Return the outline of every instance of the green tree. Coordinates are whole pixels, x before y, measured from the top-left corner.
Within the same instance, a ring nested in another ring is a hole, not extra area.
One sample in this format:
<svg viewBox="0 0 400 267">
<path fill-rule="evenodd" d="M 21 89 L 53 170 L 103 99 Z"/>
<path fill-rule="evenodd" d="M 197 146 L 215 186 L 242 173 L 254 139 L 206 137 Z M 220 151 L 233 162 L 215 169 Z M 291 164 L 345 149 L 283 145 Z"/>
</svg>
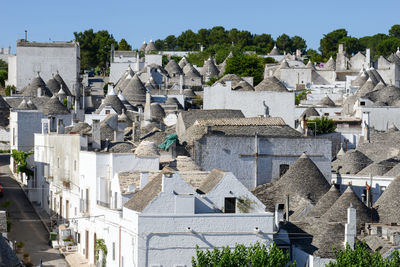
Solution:
<svg viewBox="0 0 400 267">
<path fill-rule="evenodd" d="M 361 51 L 365 50 L 366 47 L 362 45 L 362 43 L 357 38 L 349 36 L 346 36 L 339 40 L 339 43 L 344 44 L 345 49 L 348 55 L 353 55 Z"/>
<path fill-rule="evenodd" d="M 118 47 L 118 43 L 115 41 L 114 37 L 105 30 L 99 31 L 95 33 L 92 28 L 83 32 L 74 32 L 75 40 L 79 42 L 80 46 L 81 56 L 81 66 L 82 70 L 95 68 L 97 67 L 104 71 L 108 67 L 110 58 L 111 45 L 114 44 L 115 47 Z"/>
<path fill-rule="evenodd" d="M 324 61 L 324 59 L 321 54 L 317 53 L 319 52 L 313 49 L 308 49 L 306 53 L 309 60 L 310 60 L 315 63 L 315 62 L 319 63 Z"/>
<path fill-rule="evenodd" d="M 166 49 L 167 48 L 169 50 L 175 50 L 176 48 L 176 37 L 174 35 L 170 35 L 165 38 Z"/>
<path fill-rule="evenodd" d="M 262 59 L 256 55 L 247 55 L 241 54 L 228 59 L 227 61 L 225 74 L 235 74 L 243 77 L 250 76 L 254 78 L 254 85 L 256 85 L 262 81 L 263 77 L 264 70 L 264 66 L 262 63 Z"/>
<path fill-rule="evenodd" d="M 190 51 L 197 50 L 199 49 L 197 35 L 191 30 L 187 30 L 187 31 L 180 33 L 182 34 L 178 36 L 176 42 L 177 45 L 180 50 Z"/>
<path fill-rule="evenodd" d="M 286 34 L 281 34 L 276 40 L 276 44 L 277 48 L 281 51 L 290 52 L 292 52 L 292 39 Z"/>
<path fill-rule="evenodd" d="M 310 128 L 314 133 L 316 129 L 316 134 L 322 134 L 334 132 L 336 128 L 336 123 L 331 119 L 325 116 L 322 117 L 313 119 L 314 120 L 307 120 L 308 128 Z"/>
<path fill-rule="evenodd" d="M 388 56 L 392 53 L 396 52 L 397 48 L 400 47 L 400 38 L 392 37 L 389 38 L 384 40 L 379 43 L 376 47 L 376 54 L 379 55 Z"/>
<path fill-rule="evenodd" d="M 368 267 L 373 266 L 376 267 L 391 267 L 400 266 L 400 258 L 398 250 L 394 250 L 388 258 L 383 258 L 379 251 L 371 252 L 365 243 L 361 243 L 357 242 L 353 250 L 347 243 L 345 250 L 339 249 L 334 249 L 334 253 L 336 262 L 331 262 L 325 266 L 330 267 L 349 266 Z"/>
<path fill-rule="evenodd" d="M 335 53 L 336 53 L 338 46 L 339 41 L 343 38 L 347 36 L 347 31 L 344 29 L 338 29 L 329 33 L 324 35 L 324 36 L 320 41 L 320 46 L 319 50 L 321 51 L 322 55 L 324 58 L 328 58 Z"/>
<path fill-rule="evenodd" d="M 248 247 L 238 243 L 234 249 L 232 249 L 228 246 L 221 249 L 214 248 L 213 250 L 200 250 L 197 246 L 196 251 L 196 257 L 192 257 L 192 266 L 195 267 L 221 266 L 234 267 L 242 267 L 246 266 L 257 267 L 275 267 L 296 266 L 296 263 L 289 264 L 289 254 L 278 248 L 276 244 L 274 243 L 268 247 L 258 242 Z"/>
<path fill-rule="evenodd" d="M 32 176 L 33 175 L 33 171 L 29 168 L 28 169 L 27 158 L 31 155 L 33 155 L 33 152 L 30 152 L 20 151 L 13 149 L 15 150 L 12 150 L 11 156 L 14 160 L 17 165 L 17 173 L 24 173 L 28 176 Z"/>
<path fill-rule="evenodd" d="M 295 50 L 300 49 L 303 54 L 305 52 L 307 47 L 306 42 L 302 37 L 296 35 L 291 38 L 291 43 L 292 45 L 291 50 L 293 51 L 297 51 Z"/>
<path fill-rule="evenodd" d="M 5 85 L 5 80 L 9 79 L 8 78 L 8 72 L 6 70 L 0 69 L 0 86 L 4 87 Z"/>
<path fill-rule="evenodd" d="M 371 57 L 372 58 L 377 59 L 376 54 L 376 48 L 378 44 L 384 40 L 388 39 L 389 37 L 388 35 L 380 33 L 370 36 L 361 37 L 359 40 L 359 41 L 362 46 L 370 49 Z"/>
<path fill-rule="evenodd" d="M 392 37 L 400 38 L 400 25 L 398 24 L 394 25 L 393 25 L 389 31 L 389 35 Z"/>
<path fill-rule="evenodd" d="M 118 46 L 118 50 L 125 51 L 131 51 L 132 49 L 131 45 L 129 45 L 127 41 L 123 38 L 122 38 L 119 43 Z"/>
</svg>

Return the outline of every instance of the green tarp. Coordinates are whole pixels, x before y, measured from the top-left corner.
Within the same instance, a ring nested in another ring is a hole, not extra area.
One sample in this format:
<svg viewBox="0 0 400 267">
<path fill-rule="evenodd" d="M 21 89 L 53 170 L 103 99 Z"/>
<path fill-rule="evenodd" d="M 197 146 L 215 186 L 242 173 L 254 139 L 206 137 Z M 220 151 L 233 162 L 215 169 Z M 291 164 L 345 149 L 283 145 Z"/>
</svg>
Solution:
<svg viewBox="0 0 400 267">
<path fill-rule="evenodd" d="M 178 141 L 178 137 L 176 133 L 172 134 L 171 134 L 167 136 L 165 141 L 161 144 L 157 147 L 166 151 L 170 148 L 171 145 Z"/>
</svg>

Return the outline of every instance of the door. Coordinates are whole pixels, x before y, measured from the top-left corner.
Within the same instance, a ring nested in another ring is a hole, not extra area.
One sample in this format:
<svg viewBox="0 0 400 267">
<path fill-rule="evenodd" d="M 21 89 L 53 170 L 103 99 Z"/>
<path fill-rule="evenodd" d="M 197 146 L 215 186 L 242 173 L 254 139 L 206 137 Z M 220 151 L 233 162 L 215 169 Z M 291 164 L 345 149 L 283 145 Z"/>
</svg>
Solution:
<svg viewBox="0 0 400 267">
<path fill-rule="evenodd" d="M 65 217 L 67 221 L 69 218 L 69 200 L 66 200 L 66 205 L 65 214 L 66 214 Z"/>
<path fill-rule="evenodd" d="M 86 230 L 85 233 L 85 258 L 88 259 L 89 257 L 89 231 Z"/>
</svg>

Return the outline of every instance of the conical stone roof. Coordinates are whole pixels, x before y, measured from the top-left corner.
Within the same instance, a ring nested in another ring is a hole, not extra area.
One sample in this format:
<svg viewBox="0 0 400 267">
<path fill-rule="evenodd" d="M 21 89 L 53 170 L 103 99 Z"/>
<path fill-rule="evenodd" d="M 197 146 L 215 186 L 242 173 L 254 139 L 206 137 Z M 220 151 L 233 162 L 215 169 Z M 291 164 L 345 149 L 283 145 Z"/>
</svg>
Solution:
<svg viewBox="0 0 400 267">
<path fill-rule="evenodd" d="M 308 69 L 316 70 L 315 69 L 315 67 L 312 61 L 310 60 L 309 60 L 305 67 Z"/>
<path fill-rule="evenodd" d="M 399 208 L 400 198 L 400 176 L 397 176 L 389 185 L 383 193 L 374 204 L 374 208 L 375 208 L 378 214 L 379 218 L 379 222 L 384 223 L 400 223 L 400 212 Z"/>
<path fill-rule="evenodd" d="M 288 92 L 287 88 L 283 84 L 283 83 L 274 76 L 272 76 L 264 78 L 264 80 L 256 86 L 255 87 L 255 91 L 265 91 L 284 92 Z"/>
<path fill-rule="evenodd" d="M 182 57 L 178 64 L 182 70 L 183 70 L 183 69 L 186 65 L 187 63 L 188 65 L 188 62 L 186 58 L 187 57 Z"/>
<path fill-rule="evenodd" d="M 47 81 L 47 87 L 49 88 L 53 95 L 57 95 L 57 94 L 59 91 L 61 87 L 60 83 L 54 78 L 54 75 L 52 78 Z"/>
<path fill-rule="evenodd" d="M 286 196 L 289 195 L 294 208 L 299 204 L 299 200 L 302 199 L 314 204 L 316 204 L 323 195 L 329 190 L 330 186 L 323 174 L 321 172 L 315 164 L 304 152 L 289 168 L 287 172 L 280 178 L 272 184 L 266 184 L 259 186 L 252 191 L 266 206 L 268 210 L 273 210 L 276 203 L 285 203 Z"/>
<path fill-rule="evenodd" d="M 363 169 L 359 172 L 356 174 L 359 176 L 366 176 L 370 175 L 375 176 L 381 176 L 383 175 L 393 168 L 393 167 L 389 162 L 385 161 L 381 161 L 379 162 L 374 162 Z"/>
<path fill-rule="evenodd" d="M 122 95 L 132 104 L 136 104 L 145 103 L 146 95 L 146 89 L 145 87 L 139 78 L 137 74 L 135 74 L 128 84 L 124 90 L 123 88 Z"/>
<path fill-rule="evenodd" d="M 67 85 L 57 70 L 57 74 L 54 77 L 55 80 L 60 84 L 67 96 L 72 96 L 72 94 Z"/>
<path fill-rule="evenodd" d="M 395 54 L 391 54 L 388 58 L 389 62 L 390 60 L 391 62 L 396 64 L 400 66 L 400 55 Z"/>
<path fill-rule="evenodd" d="M 356 174 L 373 162 L 367 156 L 361 152 L 357 150 L 349 150 L 344 155 L 332 162 L 332 169 L 338 173 L 343 174 Z"/>
<path fill-rule="evenodd" d="M 281 69 L 283 69 L 290 68 L 290 67 L 286 59 L 283 59 L 280 64 L 279 67 Z"/>
<path fill-rule="evenodd" d="M 216 77 L 219 75 L 219 71 L 212 58 L 209 58 L 209 59 L 205 61 L 203 66 L 201 69 L 200 73 L 203 77 L 207 77 L 206 76 L 210 78 L 212 77 Z"/>
<path fill-rule="evenodd" d="M 336 70 L 336 63 L 335 61 L 331 56 L 328 61 L 326 63 L 323 68 L 325 70 Z"/>
<path fill-rule="evenodd" d="M 142 141 L 135 150 L 134 154 L 137 156 L 142 157 L 155 157 L 159 156 L 159 153 L 157 148 L 154 142 L 146 141 Z"/>
<path fill-rule="evenodd" d="M 276 46 L 275 44 L 274 46 L 270 52 L 269 51 L 269 55 L 280 55 L 280 53 L 277 47 Z"/>
<path fill-rule="evenodd" d="M 185 77 L 192 78 L 197 78 L 201 77 L 200 73 L 189 63 L 187 63 L 183 69 L 183 71 L 185 75 Z"/>
<path fill-rule="evenodd" d="M 312 107 L 307 108 L 303 113 L 302 113 L 300 117 L 303 118 L 305 116 L 307 118 L 309 118 L 313 116 L 320 116 L 320 115 L 316 109 Z"/>
<path fill-rule="evenodd" d="M 356 95 L 356 96 L 361 97 L 362 97 L 369 93 L 373 91 L 375 87 L 375 85 L 372 80 L 371 78 L 368 78 L 367 82 L 365 82 L 363 86 L 357 90 Z"/>
<path fill-rule="evenodd" d="M 385 103 L 390 106 L 396 104 L 397 101 L 400 100 L 400 88 L 396 87 L 392 85 L 388 85 L 383 88 L 382 89 L 377 91 L 373 91 L 365 95 L 369 99 L 374 102 L 378 102 Z"/>
<path fill-rule="evenodd" d="M 370 211 L 367 207 L 357 196 L 354 192 L 351 186 L 348 186 L 344 193 L 340 196 L 336 202 L 331 206 L 321 218 L 331 222 L 338 222 L 347 223 L 347 210 L 351 204 L 353 208 L 356 209 L 357 225 L 359 225 L 367 222 L 371 222 L 371 215 Z"/>
<path fill-rule="evenodd" d="M 48 96 L 50 97 L 53 95 L 49 88 L 48 88 L 39 74 L 31 81 L 31 83 L 27 85 L 23 91 L 23 96 L 36 97 L 37 97 L 38 93 L 38 87 L 41 87 L 42 89 L 42 95 Z"/>
<path fill-rule="evenodd" d="M 379 83 L 374 87 L 373 91 L 378 90 L 384 89 L 386 85 L 381 81 L 379 81 Z"/>
<path fill-rule="evenodd" d="M 328 192 L 324 195 L 322 197 L 317 203 L 313 209 L 307 214 L 307 216 L 316 217 L 320 217 L 338 200 L 340 196 L 340 191 L 336 188 L 335 184 L 332 184 L 331 187 Z"/>
<path fill-rule="evenodd" d="M 183 74 L 183 72 L 179 65 L 178 64 L 174 59 L 171 59 L 165 67 L 165 69 L 171 77 L 175 75 L 177 76 L 181 74 Z"/>
<path fill-rule="evenodd" d="M 145 52 L 148 53 L 152 52 L 153 51 L 157 51 L 157 49 L 153 41 L 151 39 L 150 41 L 147 45 L 145 49 Z"/>
<path fill-rule="evenodd" d="M 118 114 L 122 114 L 123 110 L 125 110 L 126 109 L 124 104 L 122 102 L 118 97 L 113 88 L 109 86 L 108 92 L 103 102 L 97 110 L 96 114 L 97 113 L 100 113 L 102 109 L 103 109 L 107 106 L 111 106 L 116 112 Z"/>
<path fill-rule="evenodd" d="M 159 103 L 151 103 L 150 110 L 151 108 L 151 115 L 152 119 L 158 121 L 162 121 L 165 116 L 166 115 L 164 110 Z"/>
<path fill-rule="evenodd" d="M 17 110 L 30 110 L 29 106 L 28 105 L 26 100 L 24 98 L 19 105 L 18 104 Z"/>
<path fill-rule="evenodd" d="M 43 108 L 43 114 L 48 115 L 66 114 L 70 114 L 69 110 L 60 102 L 58 98 L 54 95 L 46 103 Z"/>
<path fill-rule="evenodd" d="M 139 49 L 139 51 L 144 52 L 146 48 L 147 44 L 146 41 L 144 41 Z"/>
<path fill-rule="evenodd" d="M 360 73 L 357 77 L 357 78 L 352 81 L 351 82 L 351 86 L 357 86 L 361 88 L 367 81 L 369 77 L 369 75 L 363 70 L 362 69 L 362 73 Z"/>
<path fill-rule="evenodd" d="M 333 100 L 326 95 L 326 96 L 321 99 L 317 104 L 318 105 L 331 107 L 335 107 L 336 105 Z"/>
</svg>

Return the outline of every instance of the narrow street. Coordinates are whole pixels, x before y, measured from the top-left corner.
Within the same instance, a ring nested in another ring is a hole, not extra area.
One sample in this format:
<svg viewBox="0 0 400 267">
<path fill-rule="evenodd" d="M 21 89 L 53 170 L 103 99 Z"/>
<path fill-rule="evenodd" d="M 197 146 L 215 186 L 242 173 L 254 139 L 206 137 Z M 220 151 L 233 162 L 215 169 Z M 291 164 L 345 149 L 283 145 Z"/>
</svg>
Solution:
<svg viewBox="0 0 400 267">
<path fill-rule="evenodd" d="M 43 266 L 68 266 L 62 255 L 56 250 L 52 248 L 48 245 L 48 233 L 24 193 L 15 180 L 10 177 L 11 176 L 10 171 L 8 166 L 9 162 L 9 156 L 4 154 L 0 156 L 0 182 L 3 186 L 4 196 L 0 200 L 0 207 L 7 201 L 11 201 L 11 205 L 8 209 L 9 215 L 11 222 L 11 230 L 8 234 L 9 240 L 19 242 L 21 241 L 25 244 L 24 249 L 24 253 L 29 253 L 34 266 L 40 265 L 39 264 L 42 259 Z M 22 259 L 23 254 L 17 254 Z"/>
</svg>

